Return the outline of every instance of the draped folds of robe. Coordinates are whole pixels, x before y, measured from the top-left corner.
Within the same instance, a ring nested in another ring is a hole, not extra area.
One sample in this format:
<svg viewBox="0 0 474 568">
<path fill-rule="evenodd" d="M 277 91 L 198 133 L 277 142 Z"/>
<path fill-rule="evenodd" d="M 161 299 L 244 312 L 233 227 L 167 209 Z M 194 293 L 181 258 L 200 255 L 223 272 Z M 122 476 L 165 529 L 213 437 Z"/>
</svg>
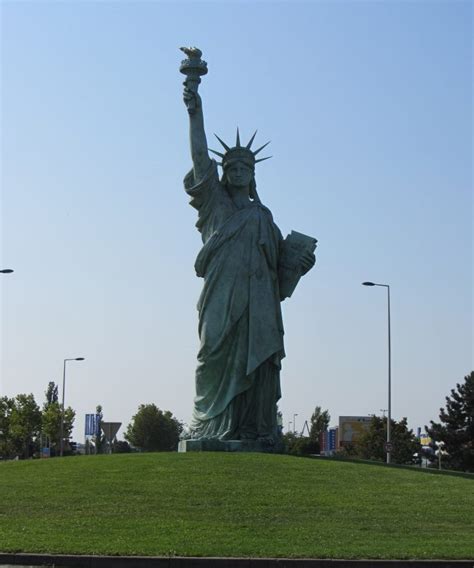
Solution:
<svg viewBox="0 0 474 568">
<path fill-rule="evenodd" d="M 250 201 L 247 207 L 240 209 L 236 207 L 227 190 L 219 181 L 216 162 L 212 161 L 210 168 L 202 180 L 195 180 L 192 170 L 184 179 L 185 190 L 190 197 L 190 203 L 198 212 L 197 228 L 201 232 L 203 244 L 195 263 L 196 274 L 204 279 L 203 289 L 198 302 L 200 347 L 196 375 L 196 392 L 192 428 L 192 438 L 211 439 L 274 438 L 276 434 L 276 403 L 280 396 L 280 361 L 284 356 L 283 333 L 278 280 L 278 261 L 282 236 L 268 209 L 259 203 Z"/>
</svg>

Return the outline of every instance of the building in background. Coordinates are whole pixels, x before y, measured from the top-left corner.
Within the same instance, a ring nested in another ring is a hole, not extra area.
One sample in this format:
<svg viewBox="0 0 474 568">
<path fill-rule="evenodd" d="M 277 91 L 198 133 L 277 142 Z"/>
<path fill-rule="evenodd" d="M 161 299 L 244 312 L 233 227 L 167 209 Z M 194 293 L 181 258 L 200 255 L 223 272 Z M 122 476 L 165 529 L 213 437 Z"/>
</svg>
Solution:
<svg viewBox="0 0 474 568">
<path fill-rule="evenodd" d="M 338 436 L 339 442 L 337 448 L 342 448 L 347 445 L 355 443 L 362 433 L 367 431 L 371 422 L 372 418 L 371 416 L 339 416 L 339 423 Z"/>
<path fill-rule="evenodd" d="M 338 427 L 331 427 L 320 435 L 320 454 L 327 456 L 333 455 L 338 449 Z"/>
</svg>

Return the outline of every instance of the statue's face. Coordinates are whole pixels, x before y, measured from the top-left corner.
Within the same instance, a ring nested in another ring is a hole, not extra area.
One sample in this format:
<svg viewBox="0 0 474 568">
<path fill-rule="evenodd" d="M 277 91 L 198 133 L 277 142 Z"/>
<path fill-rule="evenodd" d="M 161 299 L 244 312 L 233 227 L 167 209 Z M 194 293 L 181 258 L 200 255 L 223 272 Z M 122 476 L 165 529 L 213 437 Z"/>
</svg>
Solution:
<svg viewBox="0 0 474 568">
<path fill-rule="evenodd" d="M 251 168 L 244 163 L 239 161 L 238 161 L 228 166 L 225 171 L 227 179 L 230 185 L 238 188 L 245 187 L 249 186 L 253 176 L 253 172 Z"/>
</svg>

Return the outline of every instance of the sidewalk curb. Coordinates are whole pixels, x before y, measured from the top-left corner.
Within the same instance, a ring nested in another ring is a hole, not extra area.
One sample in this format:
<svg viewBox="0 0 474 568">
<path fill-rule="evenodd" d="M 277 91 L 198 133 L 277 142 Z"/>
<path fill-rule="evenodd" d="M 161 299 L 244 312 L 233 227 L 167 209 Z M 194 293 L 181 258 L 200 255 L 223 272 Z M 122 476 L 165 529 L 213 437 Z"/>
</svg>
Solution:
<svg viewBox="0 0 474 568">
<path fill-rule="evenodd" d="M 474 560 L 369 560 L 319 559 L 256 558 L 218 558 L 196 557 L 153 557 L 133 556 L 129 557 L 117 556 L 106 556 L 34 554 L 18 553 L 10 554 L 0 553 L 0 565 L 25 566 L 55 566 L 59 568 L 73 567 L 88 568 L 133 568 L 137 567 L 148 568 L 289 568 L 474 568 Z"/>
</svg>

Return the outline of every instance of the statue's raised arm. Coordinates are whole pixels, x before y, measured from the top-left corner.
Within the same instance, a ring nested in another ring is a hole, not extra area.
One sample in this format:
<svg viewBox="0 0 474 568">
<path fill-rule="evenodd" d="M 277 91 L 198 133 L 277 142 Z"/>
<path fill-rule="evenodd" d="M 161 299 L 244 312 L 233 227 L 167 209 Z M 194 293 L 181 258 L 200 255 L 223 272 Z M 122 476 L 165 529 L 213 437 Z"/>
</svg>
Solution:
<svg viewBox="0 0 474 568">
<path fill-rule="evenodd" d="M 194 175 L 196 180 L 202 179 L 209 167 L 211 161 L 208 152 L 206 136 L 204 126 L 204 122 L 201 97 L 198 93 L 198 87 L 201 81 L 201 76 L 207 74 L 207 63 L 201 59 L 202 51 L 195 47 L 181 47 L 180 49 L 186 54 L 187 58 L 181 62 L 180 70 L 185 76 L 183 98 L 188 111 L 190 122 L 190 139 L 191 155 L 193 163 Z"/>
</svg>

